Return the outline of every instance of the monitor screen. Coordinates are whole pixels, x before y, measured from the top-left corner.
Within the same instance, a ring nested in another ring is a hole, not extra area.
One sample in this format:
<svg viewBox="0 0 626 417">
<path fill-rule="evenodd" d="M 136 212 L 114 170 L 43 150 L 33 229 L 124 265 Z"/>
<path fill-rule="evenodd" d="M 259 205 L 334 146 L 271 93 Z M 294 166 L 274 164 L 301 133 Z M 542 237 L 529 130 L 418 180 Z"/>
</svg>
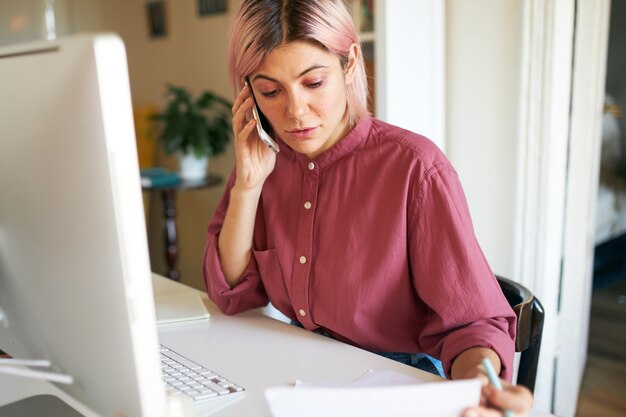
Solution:
<svg viewBox="0 0 626 417">
<path fill-rule="evenodd" d="M 123 43 L 117 35 L 77 35 L 76 36 L 0 48 L 0 349 L 15 357 L 50 359 L 54 371 L 72 375 L 74 384 L 58 386 L 101 415 L 157 416 L 162 414 L 165 397 L 160 371 L 151 278 L 125 50 Z"/>
</svg>

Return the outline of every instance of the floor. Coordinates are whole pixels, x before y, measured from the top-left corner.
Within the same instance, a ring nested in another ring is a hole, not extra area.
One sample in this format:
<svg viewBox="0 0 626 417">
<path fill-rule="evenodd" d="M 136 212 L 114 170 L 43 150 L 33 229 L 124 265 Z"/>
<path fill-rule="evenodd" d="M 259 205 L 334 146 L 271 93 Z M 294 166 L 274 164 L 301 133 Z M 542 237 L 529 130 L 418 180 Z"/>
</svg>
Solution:
<svg viewBox="0 0 626 417">
<path fill-rule="evenodd" d="M 626 417 L 626 279 L 622 279 L 593 290 L 591 310 L 588 358 L 580 392 L 576 417 Z"/>
</svg>

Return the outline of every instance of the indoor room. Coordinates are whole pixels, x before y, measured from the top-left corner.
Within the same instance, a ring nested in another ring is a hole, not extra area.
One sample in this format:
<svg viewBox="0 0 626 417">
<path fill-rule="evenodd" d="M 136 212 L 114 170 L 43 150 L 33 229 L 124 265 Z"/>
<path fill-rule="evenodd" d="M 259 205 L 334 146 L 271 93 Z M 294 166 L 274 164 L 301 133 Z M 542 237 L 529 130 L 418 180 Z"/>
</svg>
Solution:
<svg viewBox="0 0 626 417">
<path fill-rule="evenodd" d="M 527 345 L 516 350 L 514 378 L 531 372 L 533 403 L 529 416 L 588 417 L 626 416 L 626 264 L 623 258 L 626 242 L 626 125 L 623 110 L 626 103 L 625 2 L 616 0 L 345 0 L 358 34 L 367 82 L 367 110 L 373 118 L 428 138 L 455 169 L 471 219 L 470 227 L 491 270 L 497 276 L 511 306 L 517 305 L 517 338 L 528 337 Z M 239 106 L 242 81 L 234 86 L 229 71 L 231 23 L 243 0 L 0 0 L 0 77 L 3 59 L 22 54 L 17 48 L 20 44 L 54 42 L 82 34 L 116 33 L 123 42 L 136 151 L 128 181 L 140 180 L 141 190 L 141 215 L 150 270 L 161 276 L 155 288 L 193 288 L 207 302 L 206 259 L 211 257 L 211 222 L 216 214 L 224 216 L 222 196 L 230 194 L 237 157 L 233 134 L 232 105 Z M 251 302 L 252 309 L 297 332 L 296 344 L 325 347 L 325 338 L 303 332 L 292 324 L 312 330 L 305 309 L 294 309 L 288 316 L 280 299 L 270 294 L 271 304 Z M 2 239 L 15 205 L 5 204 L 10 209 L 0 211 L 0 275 L 0 323 L 13 312 L 11 301 L 2 297 L 16 288 L 8 276 L 18 268 L 11 268 L 9 239 Z M 354 204 L 358 216 L 381 200 L 342 187 L 332 204 Z M 305 256 L 295 257 L 277 254 L 273 268 L 314 268 Z M 10 87 L 14 80 L 0 78 L 0 113 L 10 114 Z M 239 324 L 255 335 L 261 327 L 275 330 L 273 322 L 259 322 L 245 312 Z M 14 349 L 9 324 L 0 328 L 0 352 Z M 509 279 L 515 292 L 521 284 L 523 303 L 511 302 L 503 283 Z M 240 376 L 248 401 L 263 401 L 263 394 L 251 392 L 259 381 L 244 383 Z M 252 406 L 231 404 L 217 410 L 215 415 L 249 411 Z M 0 116 L 0 141 L 5 141 L 13 119 Z M 529 371 L 522 356 L 529 347 L 538 349 Z M 211 304 L 209 323 L 222 316 L 222 304 Z M 299 219 L 297 212 L 272 215 L 288 224 Z M 402 183 L 374 184 L 370 188 L 378 190 L 401 188 Z M 349 350 L 336 352 L 347 362 L 362 355 Z M 73 95 L 74 85 L 59 86 L 59 95 Z M 315 212 L 317 199 L 304 202 L 305 213 Z M 292 154 L 284 141 L 277 156 Z M 288 202 L 289 197 L 276 190 L 275 198 Z M 14 158 L 6 152 L 0 163 L 8 164 Z M 367 224 L 385 224 L 385 219 L 369 219 Z M 347 251 L 336 256 L 358 256 L 358 251 Z M 312 379 L 323 382 L 321 367 Z M 0 397 L 0 417 L 7 400 Z M 169 415 L 189 415 L 182 408 Z M 263 355 L 281 361 L 276 352 Z M 208 341 L 189 337 L 200 346 Z M 10 181 L 0 182 L 0 187 L 10 188 Z M 265 404 L 260 415 L 270 415 Z M 365 179 L 375 175 L 358 171 Z M 304 288 L 302 297 L 314 297 Z M 253 104 L 261 106 L 257 92 Z M 384 239 L 372 246 L 385 246 Z M 399 364 L 392 370 L 403 373 Z"/>
</svg>

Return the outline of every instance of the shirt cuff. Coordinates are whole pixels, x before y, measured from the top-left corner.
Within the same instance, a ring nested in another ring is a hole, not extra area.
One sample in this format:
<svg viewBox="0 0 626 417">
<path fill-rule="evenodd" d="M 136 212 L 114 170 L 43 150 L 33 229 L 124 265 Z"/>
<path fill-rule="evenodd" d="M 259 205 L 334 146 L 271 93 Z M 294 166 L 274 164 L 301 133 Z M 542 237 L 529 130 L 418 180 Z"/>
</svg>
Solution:
<svg viewBox="0 0 626 417">
<path fill-rule="evenodd" d="M 250 260 L 243 273 L 242 278 L 235 286 L 231 288 L 224 275 L 218 253 L 218 235 L 207 234 L 204 258 L 204 276 L 205 286 L 210 299 L 226 314 L 233 314 L 250 309 L 266 305 L 268 301 L 259 279 L 255 257 L 251 256 Z"/>
<path fill-rule="evenodd" d="M 501 319 L 487 319 L 455 331 L 446 337 L 441 354 L 445 373 L 450 378 L 451 372 L 452 364 L 456 357 L 466 350 L 475 347 L 479 347 L 488 348 L 494 351 L 500 358 L 501 364 L 500 378 L 510 382 L 513 374 L 513 363 L 515 351 L 514 340 L 508 332 L 500 327 L 508 328 L 508 321 L 502 317 Z M 504 325 L 501 321 L 505 321 Z"/>
</svg>

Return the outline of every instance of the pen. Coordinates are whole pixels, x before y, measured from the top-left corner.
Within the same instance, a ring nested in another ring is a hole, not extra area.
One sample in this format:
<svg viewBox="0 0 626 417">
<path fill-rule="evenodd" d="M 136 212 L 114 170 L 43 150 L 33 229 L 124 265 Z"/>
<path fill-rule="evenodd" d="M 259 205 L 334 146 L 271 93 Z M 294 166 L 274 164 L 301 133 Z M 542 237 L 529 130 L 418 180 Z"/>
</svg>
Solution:
<svg viewBox="0 0 626 417">
<path fill-rule="evenodd" d="M 486 356 L 482 359 L 482 364 L 485 369 L 487 373 L 488 378 L 491 384 L 498 390 L 502 390 L 502 386 L 498 377 L 496 374 L 494 369 L 491 363 Z M 502 410 L 504 414 L 504 417 L 515 417 L 512 411 L 508 410 Z"/>
</svg>

